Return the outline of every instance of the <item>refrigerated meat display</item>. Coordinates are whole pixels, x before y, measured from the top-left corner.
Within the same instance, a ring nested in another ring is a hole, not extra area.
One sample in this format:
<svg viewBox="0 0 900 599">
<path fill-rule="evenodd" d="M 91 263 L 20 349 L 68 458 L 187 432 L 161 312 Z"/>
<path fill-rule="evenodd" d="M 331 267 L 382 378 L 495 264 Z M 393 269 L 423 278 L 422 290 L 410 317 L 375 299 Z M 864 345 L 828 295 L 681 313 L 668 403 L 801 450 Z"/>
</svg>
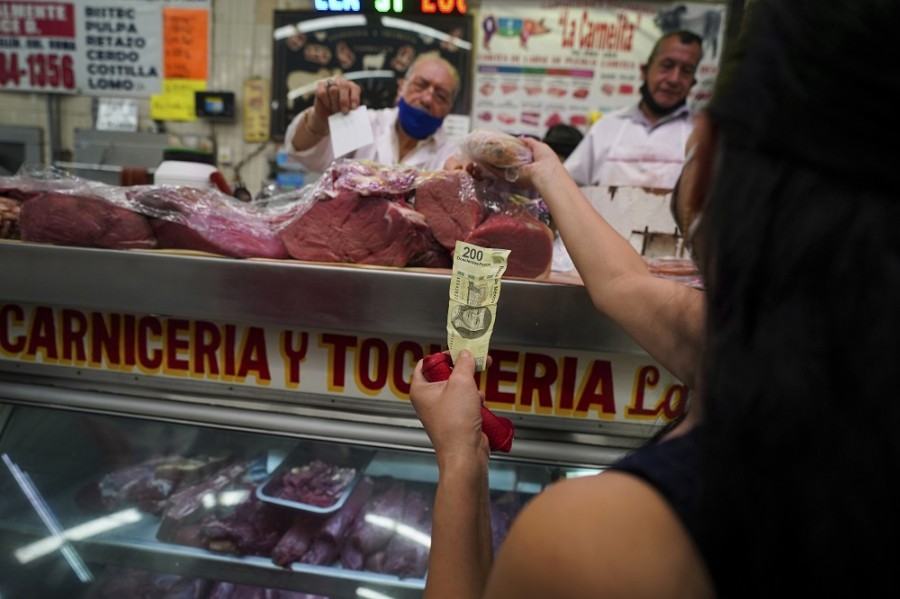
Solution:
<svg viewBox="0 0 900 599">
<path fill-rule="evenodd" d="M 407 398 L 412 369 L 420 358 L 444 347 L 449 275 L 448 270 L 365 268 L 271 260 L 241 260 L 166 252 L 94 250 L 0 241 L 0 259 L 5 272 L 0 294 L 0 591 L 1 597 L 144 597 L 395 598 L 420 597 L 426 580 L 432 499 L 438 475 L 430 444 Z M 500 548 L 509 523 L 530 498 L 558 479 L 597 473 L 684 410 L 689 391 L 594 309 L 582 285 L 553 281 L 504 280 L 492 342 L 493 365 L 478 377 L 489 409 L 515 422 L 516 434 L 510 453 L 492 453 L 490 479 L 495 550 Z"/>
</svg>

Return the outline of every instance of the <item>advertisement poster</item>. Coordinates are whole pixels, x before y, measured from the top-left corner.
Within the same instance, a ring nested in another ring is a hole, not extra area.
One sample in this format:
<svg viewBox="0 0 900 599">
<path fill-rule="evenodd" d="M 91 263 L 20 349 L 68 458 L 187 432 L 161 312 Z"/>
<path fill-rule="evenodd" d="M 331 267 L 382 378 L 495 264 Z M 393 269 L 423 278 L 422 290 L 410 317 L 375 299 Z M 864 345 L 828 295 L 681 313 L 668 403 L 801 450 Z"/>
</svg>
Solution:
<svg viewBox="0 0 900 599">
<path fill-rule="evenodd" d="M 287 126 L 295 115 L 312 104 L 316 81 L 330 76 L 341 75 L 356 82 L 361 87 L 362 101 L 370 110 L 394 106 L 397 96 L 397 82 L 420 54 L 434 52 L 454 65 L 461 77 L 461 89 L 451 113 L 468 115 L 471 95 L 469 76 L 472 62 L 472 18 L 465 15 L 413 15 L 351 14 L 336 16 L 324 16 L 320 13 L 301 11 L 276 11 L 274 19 L 272 93 L 273 107 L 271 133 L 273 139 L 282 139 Z"/>
<path fill-rule="evenodd" d="M 593 2 L 587 3 L 576 0 L 555 0 L 551 2 L 529 0 L 513 5 L 495 0 L 484 0 L 479 11 L 478 36 L 472 115 L 473 127 L 495 128 L 515 134 L 528 134 L 542 137 L 550 126 L 561 123 L 576 126 L 584 132 L 602 114 L 638 102 L 641 83 L 640 65 L 645 64 L 655 42 L 665 32 L 686 28 L 702 37 L 704 55 L 688 103 L 696 107 L 708 99 L 715 79 L 724 34 L 725 6 L 705 3 Z"/>
<path fill-rule="evenodd" d="M 163 8 L 172 7 L 190 8 L 208 15 L 211 4 L 210 0 L 76 0 L 57 2 L 30 0 L 0 0 L 0 91 L 65 93 L 102 96 L 148 97 L 161 92 L 164 73 Z M 194 55 L 208 56 L 208 36 L 205 30 L 203 37 L 181 36 L 177 39 L 180 48 L 189 47 Z"/>
</svg>

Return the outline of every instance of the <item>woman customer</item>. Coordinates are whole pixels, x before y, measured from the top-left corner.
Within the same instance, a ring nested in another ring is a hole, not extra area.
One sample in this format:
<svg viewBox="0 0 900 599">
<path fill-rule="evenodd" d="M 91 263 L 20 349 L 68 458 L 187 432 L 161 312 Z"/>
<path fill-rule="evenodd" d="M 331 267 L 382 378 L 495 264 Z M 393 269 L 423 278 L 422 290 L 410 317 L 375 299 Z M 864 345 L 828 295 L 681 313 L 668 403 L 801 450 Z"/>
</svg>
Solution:
<svg viewBox="0 0 900 599">
<path fill-rule="evenodd" d="M 488 444 L 480 429 L 480 401 L 471 356 L 462 353 L 448 382 L 426 383 L 417 367 L 410 397 L 433 443 L 440 471 L 426 597 L 554 598 L 597 597 L 886 597 L 898 594 L 893 565 L 897 554 L 900 463 L 900 402 L 893 400 L 894 366 L 900 360 L 900 200 L 892 176 L 900 155 L 890 125 L 900 80 L 893 76 L 892 34 L 900 25 L 900 4 L 894 0 L 755 0 L 749 7 L 745 31 L 724 64 L 708 112 L 698 120 L 674 203 L 680 226 L 693 245 L 704 272 L 707 294 L 651 286 L 633 256 L 623 267 L 611 263 L 598 248 L 613 242 L 588 227 L 598 224 L 551 149 L 528 139 L 536 161 L 520 171 L 520 179 L 536 188 L 548 206 L 593 299 L 672 372 L 693 386 L 698 400 L 685 421 L 664 438 L 641 448 L 600 475 L 555 483 L 525 506 L 493 561 L 488 508 Z"/>
</svg>

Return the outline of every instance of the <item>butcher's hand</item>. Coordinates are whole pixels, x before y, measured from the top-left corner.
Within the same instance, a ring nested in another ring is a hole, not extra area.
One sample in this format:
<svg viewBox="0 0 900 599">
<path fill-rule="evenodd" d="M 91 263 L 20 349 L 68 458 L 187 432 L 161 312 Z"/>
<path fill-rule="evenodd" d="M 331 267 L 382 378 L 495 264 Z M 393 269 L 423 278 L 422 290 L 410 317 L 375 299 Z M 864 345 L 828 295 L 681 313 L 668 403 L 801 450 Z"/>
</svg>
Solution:
<svg viewBox="0 0 900 599">
<path fill-rule="evenodd" d="M 355 83 L 339 76 L 335 76 L 317 82 L 314 103 L 314 107 L 311 125 L 314 131 L 328 131 L 328 118 L 332 115 L 337 113 L 346 114 L 360 105 L 360 87 Z"/>
<path fill-rule="evenodd" d="M 490 449 L 487 436 L 482 432 L 481 407 L 484 399 L 475 382 L 475 360 L 470 352 L 463 350 L 458 356 L 448 380 L 432 383 L 428 382 L 422 372 L 423 361 L 419 361 L 414 371 L 410 391 L 410 399 L 434 447 L 439 467 L 451 464 L 470 463 L 488 460 Z"/>
<path fill-rule="evenodd" d="M 570 178 L 557 153 L 546 144 L 542 142 L 523 135 L 520 139 L 531 151 L 533 157 L 531 162 L 517 168 L 518 178 L 511 184 L 524 189 L 535 189 L 541 194 L 557 185 L 560 177 Z M 486 165 L 477 165 L 473 163 L 466 164 L 466 170 L 475 178 L 480 180 L 483 176 L 482 170 L 488 170 L 496 179 L 505 180 L 504 169 L 500 169 Z"/>
</svg>

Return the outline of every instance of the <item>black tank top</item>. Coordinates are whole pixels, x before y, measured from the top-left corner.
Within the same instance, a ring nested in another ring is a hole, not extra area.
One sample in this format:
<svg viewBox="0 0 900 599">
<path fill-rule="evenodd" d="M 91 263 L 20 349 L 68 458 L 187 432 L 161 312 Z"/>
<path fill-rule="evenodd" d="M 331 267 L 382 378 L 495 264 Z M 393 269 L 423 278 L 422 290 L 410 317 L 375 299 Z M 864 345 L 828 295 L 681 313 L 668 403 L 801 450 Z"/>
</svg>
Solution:
<svg viewBox="0 0 900 599">
<path fill-rule="evenodd" d="M 626 472 L 638 477 L 657 489 L 675 511 L 697 546 L 702 547 L 704 543 L 698 542 L 699 524 L 699 497 L 697 489 L 699 479 L 700 439 L 699 441 L 700 428 L 695 427 L 688 431 L 669 439 L 639 448 L 612 465 L 610 469 Z"/>
</svg>

